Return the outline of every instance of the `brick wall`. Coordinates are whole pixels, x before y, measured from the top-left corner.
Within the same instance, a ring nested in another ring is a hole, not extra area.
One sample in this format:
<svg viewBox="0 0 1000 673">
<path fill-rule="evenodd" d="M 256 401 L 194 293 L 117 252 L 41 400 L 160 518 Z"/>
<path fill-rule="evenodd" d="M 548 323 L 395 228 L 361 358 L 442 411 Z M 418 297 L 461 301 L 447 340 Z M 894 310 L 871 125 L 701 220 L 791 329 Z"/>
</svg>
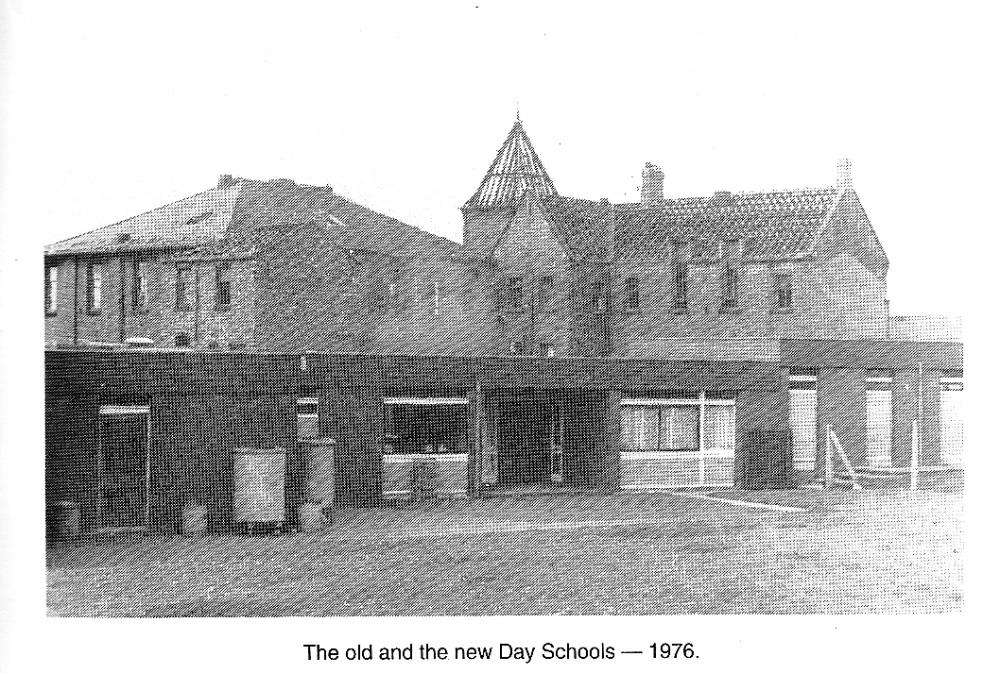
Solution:
<svg viewBox="0 0 1000 673">
<path fill-rule="evenodd" d="M 57 313 L 45 317 L 47 343 L 68 344 L 88 342 L 121 343 L 130 338 L 150 338 L 156 347 L 173 347 L 177 334 L 187 334 L 193 346 L 251 347 L 255 298 L 252 260 L 243 258 L 183 261 L 182 265 L 189 267 L 189 310 L 178 310 L 176 300 L 176 253 L 165 252 L 110 255 L 92 255 L 56 258 L 60 270 Z M 102 274 L 100 311 L 87 310 L 87 269 L 90 264 L 99 265 Z M 230 265 L 231 304 L 222 311 L 216 301 L 215 270 L 220 263 Z M 147 297 L 146 303 L 136 306 L 133 301 L 134 265 L 137 260 L 146 277 Z"/>
<path fill-rule="evenodd" d="M 718 263 L 692 263 L 689 267 L 688 309 L 680 313 L 674 305 L 673 261 L 656 256 L 634 257 L 617 261 L 615 265 L 616 313 L 615 352 L 627 352 L 643 342 L 659 339 L 692 338 L 833 338 L 840 339 L 885 338 L 885 277 L 874 273 L 851 255 L 841 254 L 832 259 L 743 264 L 739 266 L 739 306 L 734 312 L 720 309 L 722 289 L 722 265 Z M 774 277 L 778 272 L 791 274 L 792 285 L 792 309 L 779 309 L 774 304 Z M 637 311 L 625 306 L 624 284 L 627 277 L 638 277 L 640 301 Z"/>
<path fill-rule="evenodd" d="M 77 273 L 78 266 L 76 257 L 57 257 L 45 259 L 46 281 L 49 267 L 56 267 L 58 271 L 55 312 L 51 315 L 46 311 L 45 320 L 45 342 L 51 344 L 68 344 L 73 342 L 74 336 L 74 311 L 79 300 L 74 294 L 77 290 L 73 275 Z"/>
</svg>

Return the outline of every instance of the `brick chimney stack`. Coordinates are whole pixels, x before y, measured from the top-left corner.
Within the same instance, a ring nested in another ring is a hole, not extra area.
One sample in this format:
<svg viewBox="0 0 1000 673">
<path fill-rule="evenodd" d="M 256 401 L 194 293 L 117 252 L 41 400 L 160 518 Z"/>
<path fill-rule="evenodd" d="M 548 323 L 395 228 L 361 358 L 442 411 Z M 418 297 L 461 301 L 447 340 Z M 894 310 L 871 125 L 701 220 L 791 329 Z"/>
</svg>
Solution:
<svg viewBox="0 0 1000 673">
<path fill-rule="evenodd" d="M 849 189 L 853 187 L 852 182 L 852 172 L 850 159 L 842 158 L 837 162 L 837 169 L 836 186 L 838 190 Z"/>
<path fill-rule="evenodd" d="M 664 199 L 664 174 L 660 167 L 647 162 L 644 167 L 642 174 L 641 201 L 642 205 L 656 205 L 662 203 Z"/>
</svg>

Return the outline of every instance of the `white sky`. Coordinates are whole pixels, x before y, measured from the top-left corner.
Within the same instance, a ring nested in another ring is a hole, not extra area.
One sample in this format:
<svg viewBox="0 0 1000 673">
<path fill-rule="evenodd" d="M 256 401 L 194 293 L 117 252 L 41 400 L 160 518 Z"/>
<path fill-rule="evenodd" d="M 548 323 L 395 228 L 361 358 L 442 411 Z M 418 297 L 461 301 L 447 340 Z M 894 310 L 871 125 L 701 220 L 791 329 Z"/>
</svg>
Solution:
<svg viewBox="0 0 1000 673">
<path fill-rule="evenodd" d="M 37 237 L 37 245 L 67 237 L 210 187 L 221 173 L 322 184 L 396 218 L 458 240 L 461 233 L 460 205 L 474 190 L 512 123 L 517 104 L 537 151 L 563 195 L 637 201 L 641 167 L 647 159 L 665 168 L 668 196 L 832 184 L 838 157 L 847 156 L 854 162 L 855 185 L 890 258 L 889 290 L 893 313 L 964 313 L 953 289 L 964 271 L 964 251 L 984 213 L 973 192 L 991 189 L 982 171 L 989 163 L 982 134 L 990 112 L 983 98 L 996 74 L 987 56 L 988 22 L 952 3 L 947 11 L 838 2 L 810 8 L 753 3 L 674 8 L 616 3 L 547 5 L 485 2 L 447 4 L 156 3 L 140 8 L 130 4 L 9 2 L 4 66 L 5 180 L 18 218 L 7 231 Z"/>
</svg>

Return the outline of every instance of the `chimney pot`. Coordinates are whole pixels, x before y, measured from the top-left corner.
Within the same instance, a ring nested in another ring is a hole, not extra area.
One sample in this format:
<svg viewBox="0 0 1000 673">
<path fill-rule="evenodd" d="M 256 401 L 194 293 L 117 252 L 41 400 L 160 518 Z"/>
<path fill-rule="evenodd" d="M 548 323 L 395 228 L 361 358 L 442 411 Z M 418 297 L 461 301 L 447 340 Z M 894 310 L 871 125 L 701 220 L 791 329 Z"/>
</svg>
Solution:
<svg viewBox="0 0 1000 673">
<path fill-rule="evenodd" d="M 233 176 L 230 174 L 223 174 L 219 176 L 218 184 L 218 188 L 225 188 L 233 184 Z"/>
<path fill-rule="evenodd" d="M 837 164 L 837 170 L 836 187 L 839 189 L 848 189 L 853 187 L 852 180 L 852 170 L 851 161 L 846 158 L 841 158 Z"/>
<path fill-rule="evenodd" d="M 657 205 L 663 202 L 664 198 L 664 175 L 661 168 L 647 161 L 642 172 L 642 178 L 641 201 L 642 205 Z"/>
</svg>

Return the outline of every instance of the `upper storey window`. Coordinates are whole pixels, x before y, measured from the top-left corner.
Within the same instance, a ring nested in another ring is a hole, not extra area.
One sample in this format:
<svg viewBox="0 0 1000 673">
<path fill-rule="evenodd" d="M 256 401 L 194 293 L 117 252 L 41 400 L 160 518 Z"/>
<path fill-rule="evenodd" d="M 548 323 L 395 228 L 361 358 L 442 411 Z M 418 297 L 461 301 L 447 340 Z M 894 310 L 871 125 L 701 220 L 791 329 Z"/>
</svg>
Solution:
<svg viewBox="0 0 1000 673">
<path fill-rule="evenodd" d="M 217 310 L 224 310 L 228 309 L 231 303 L 232 295 L 231 281 L 230 274 L 231 268 L 229 264 L 224 263 L 216 266 L 216 306 Z"/>
<path fill-rule="evenodd" d="M 45 312 L 49 315 L 56 315 L 58 306 L 58 284 L 59 268 L 55 265 L 46 267 L 45 294 Z"/>
<path fill-rule="evenodd" d="M 689 243 L 683 242 L 679 242 L 674 244 L 674 281 L 673 285 L 674 305 L 675 310 L 680 311 L 688 311 L 689 282 L 689 266 L 691 254 L 691 247 Z"/>
<path fill-rule="evenodd" d="M 539 309 L 545 309 L 549 307 L 553 300 L 554 290 L 554 277 L 550 275 L 540 276 L 537 292 L 537 305 Z"/>
<path fill-rule="evenodd" d="M 503 294 L 503 305 L 505 309 L 514 311 L 522 309 L 524 304 L 524 286 L 523 277 L 519 276 L 512 276 L 507 278 Z"/>
<path fill-rule="evenodd" d="M 591 301 L 594 310 L 600 313 L 606 312 L 607 308 L 607 298 L 605 285 L 602 280 L 598 280 L 593 283 Z"/>
<path fill-rule="evenodd" d="M 739 300 L 739 275 L 740 241 L 736 239 L 730 239 L 720 242 L 720 255 L 723 261 L 721 311 L 732 311 L 737 309 Z"/>
<path fill-rule="evenodd" d="M 192 306 L 191 297 L 191 267 L 187 266 L 180 266 L 176 267 L 175 287 L 176 296 L 175 301 L 175 308 L 179 311 L 185 311 L 190 310 Z"/>
<path fill-rule="evenodd" d="M 786 271 L 775 273 L 774 280 L 774 295 L 775 307 L 779 309 L 791 309 L 793 302 L 793 295 L 791 274 Z"/>
<path fill-rule="evenodd" d="M 624 300 L 625 308 L 629 310 L 638 310 L 640 306 L 639 282 L 637 277 L 626 277 L 624 283 Z"/>
<path fill-rule="evenodd" d="M 146 308 L 148 299 L 148 281 L 147 270 L 142 262 L 137 259 L 132 263 L 132 306 L 134 310 L 140 311 Z"/>
<path fill-rule="evenodd" d="M 723 271 L 723 287 L 721 305 L 721 310 L 735 310 L 738 306 L 739 282 L 739 276 L 738 269 L 734 266 L 727 265 Z"/>
<path fill-rule="evenodd" d="M 87 265 L 86 278 L 86 287 L 87 309 L 89 313 L 97 314 L 101 312 L 102 296 L 103 270 L 101 265 L 96 263 L 92 263 Z"/>
</svg>

